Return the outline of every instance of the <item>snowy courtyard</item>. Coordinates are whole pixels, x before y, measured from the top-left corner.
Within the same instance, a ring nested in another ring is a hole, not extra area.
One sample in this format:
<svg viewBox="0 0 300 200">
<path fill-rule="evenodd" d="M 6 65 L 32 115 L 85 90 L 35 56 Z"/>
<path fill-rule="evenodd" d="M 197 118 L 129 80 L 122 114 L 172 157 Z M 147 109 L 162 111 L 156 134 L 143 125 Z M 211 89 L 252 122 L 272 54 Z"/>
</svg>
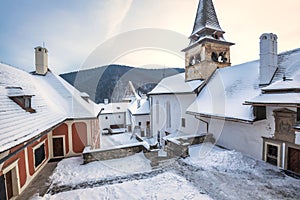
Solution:
<svg viewBox="0 0 300 200">
<path fill-rule="evenodd" d="M 261 161 L 253 159 L 238 152 L 225 150 L 208 143 L 189 147 L 190 158 L 173 160 L 169 165 L 153 169 L 150 165 L 150 161 L 144 157 L 143 153 L 136 154 L 132 156 L 119 159 L 104 161 L 98 161 L 83 165 L 80 157 L 64 159 L 58 165 L 54 173 L 50 178 L 52 183 L 48 193 L 43 197 L 34 196 L 33 199 L 140 199 L 300 199 L 300 180 L 287 176 L 276 167 Z"/>
</svg>

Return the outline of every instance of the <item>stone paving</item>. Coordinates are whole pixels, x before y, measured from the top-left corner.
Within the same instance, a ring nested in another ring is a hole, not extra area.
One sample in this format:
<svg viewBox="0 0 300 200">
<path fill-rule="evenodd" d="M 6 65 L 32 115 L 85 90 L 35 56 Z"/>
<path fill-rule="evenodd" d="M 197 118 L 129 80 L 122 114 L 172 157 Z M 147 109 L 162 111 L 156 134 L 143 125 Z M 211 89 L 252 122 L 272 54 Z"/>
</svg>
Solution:
<svg viewBox="0 0 300 200">
<path fill-rule="evenodd" d="M 27 200 L 34 195 L 38 193 L 41 197 L 42 196 L 47 192 L 49 187 L 51 183 L 49 181 L 49 177 L 53 172 L 56 167 L 58 162 L 50 162 L 46 164 L 46 165 L 38 174 L 33 180 L 21 194 L 17 199 L 18 200 Z"/>
</svg>

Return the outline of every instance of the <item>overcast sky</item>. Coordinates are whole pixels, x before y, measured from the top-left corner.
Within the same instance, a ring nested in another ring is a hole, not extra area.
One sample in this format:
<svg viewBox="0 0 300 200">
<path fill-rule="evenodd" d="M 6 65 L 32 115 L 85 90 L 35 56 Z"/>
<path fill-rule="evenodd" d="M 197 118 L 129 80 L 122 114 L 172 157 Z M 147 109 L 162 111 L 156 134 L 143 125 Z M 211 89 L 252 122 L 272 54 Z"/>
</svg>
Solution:
<svg viewBox="0 0 300 200">
<path fill-rule="evenodd" d="M 113 55 L 113 59 L 106 62 L 111 62 L 142 67 L 149 66 L 184 67 L 183 54 L 179 51 L 187 46 L 188 42 L 187 37 L 191 34 L 198 4 L 198 0 L 30 0 L 26 1 L 16 0 L 0 0 L 0 61 L 30 71 L 34 71 L 34 47 L 45 44 L 49 51 L 49 65 L 52 70 L 59 73 L 81 69 L 89 57 L 99 46 L 103 46 L 112 38 L 122 36 L 127 32 L 146 28 L 155 30 L 164 29 L 172 31 L 171 38 L 181 37 L 186 40 L 172 41 L 182 47 L 167 49 L 158 45 L 145 44 L 140 41 L 140 46 L 126 47 L 126 51 Z M 278 48 L 280 52 L 300 47 L 300 27 L 299 23 L 300 15 L 300 0 L 294 0 L 276 1 L 272 0 L 213 0 L 221 27 L 225 32 L 225 40 L 236 43 L 231 49 L 231 64 L 238 64 L 259 58 L 259 36 L 265 32 L 272 32 L 278 34 Z M 96 56 L 104 58 L 114 50 L 120 48 L 120 43 L 106 47 L 108 54 L 101 50 Z M 147 34 L 144 39 L 148 41 L 160 40 L 158 37 Z M 135 39 L 127 36 L 122 38 L 128 41 L 125 44 L 131 43 Z M 111 63 L 102 62 L 98 65 Z"/>
</svg>

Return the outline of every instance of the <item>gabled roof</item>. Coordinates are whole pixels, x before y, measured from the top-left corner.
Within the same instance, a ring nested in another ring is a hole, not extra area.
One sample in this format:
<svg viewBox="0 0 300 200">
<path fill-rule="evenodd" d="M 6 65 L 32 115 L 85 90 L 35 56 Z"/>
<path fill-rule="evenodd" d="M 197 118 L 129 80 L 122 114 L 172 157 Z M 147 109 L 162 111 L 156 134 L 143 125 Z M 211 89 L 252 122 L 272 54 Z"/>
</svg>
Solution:
<svg viewBox="0 0 300 200">
<path fill-rule="evenodd" d="M 195 20 L 194 25 L 193 31 L 191 35 L 193 35 L 202 30 L 203 29 L 207 28 L 222 32 L 224 32 L 221 28 L 216 14 L 212 0 L 200 0 L 199 3 Z"/>
<path fill-rule="evenodd" d="M 259 88 L 259 61 L 250 62 L 225 68 L 218 69 L 199 94 L 195 101 L 188 107 L 187 112 L 191 114 L 196 114 L 204 116 L 218 117 L 249 122 L 254 121 L 254 118 L 251 105 L 243 105 L 245 101 L 255 98 L 260 98 L 261 94 L 261 88 Z M 293 74 L 300 69 L 300 50 L 294 50 L 292 51 L 286 52 L 279 54 L 279 69 L 274 80 L 278 80 L 278 77 L 284 74 L 288 75 Z M 266 100 L 270 99 L 276 101 L 287 102 L 291 100 L 289 98 L 299 101 L 299 94 L 287 93 L 285 97 L 275 95 L 262 97 Z M 286 77 L 290 79 L 290 76 Z"/>
<path fill-rule="evenodd" d="M 98 107 L 103 110 L 102 111 L 101 113 L 102 115 L 107 114 L 119 113 L 123 113 L 127 112 L 128 106 L 129 108 L 130 103 L 126 102 L 112 102 L 114 103 L 102 104 L 104 103 L 98 104 Z"/>
<path fill-rule="evenodd" d="M 181 73 L 179 74 L 162 79 L 154 89 L 147 94 L 151 95 L 168 94 L 169 94 L 192 93 L 205 82 L 201 80 L 197 80 L 186 82 L 185 79 L 185 73 Z"/>
<path fill-rule="evenodd" d="M 132 102 L 128 109 L 132 115 L 149 115 L 150 113 L 150 107 L 148 99 L 136 99 L 136 100 Z M 140 104 L 140 106 L 137 105 Z"/>
<path fill-rule="evenodd" d="M 34 75 L 4 64 L 0 64 L 0 153 L 8 149 L 24 142 L 55 126 L 69 118 L 95 118 L 100 110 L 95 105 L 95 103 L 91 101 L 87 102 L 80 96 L 80 92 L 63 80 L 63 79 L 49 71 L 45 76 Z M 31 107 L 36 111 L 33 113 L 27 112 L 17 104 L 9 97 L 12 91 L 11 88 L 19 88 L 18 94 L 19 93 L 32 96 Z"/>
</svg>

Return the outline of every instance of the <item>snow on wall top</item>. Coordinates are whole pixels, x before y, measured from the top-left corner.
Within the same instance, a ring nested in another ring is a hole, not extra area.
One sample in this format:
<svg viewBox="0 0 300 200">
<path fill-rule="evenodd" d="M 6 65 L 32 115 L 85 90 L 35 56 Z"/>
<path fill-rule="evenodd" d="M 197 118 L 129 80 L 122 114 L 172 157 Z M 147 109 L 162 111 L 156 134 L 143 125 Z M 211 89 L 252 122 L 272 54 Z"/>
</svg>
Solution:
<svg viewBox="0 0 300 200">
<path fill-rule="evenodd" d="M 24 142 L 47 130 L 69 118 L 95 118 L 97 114 L 97 111 L 92 101 L 87 102 L 80 97 L 80 92 L 67 83 L 61 78 L 49 72 L 44 76 L 34 75 L 4 64 L 0 64 L 0 153 L 8 149 Z M 23 109 L 11 99 L 9 97 L 12 90 L 18 88 L 19 94 L 32 95 L 31 106 L 36 112 L 33 113 L 27 112 Z"/>
<path fill-rule="evenodd" d="M 138 99 L 134 101 L 133 101 L 129 107 L 128 109 L 131 113 L 133 115 L 145 115 L 150 114 L 150 108 L 148 99 Z M 138 101 L 140 101 L 140 107 L 138 107 Z"/>
<path fill-rule="evenodd" d="M 202 90 L 194 102 L 190 106 L 187 111 L 191 113 L 230 118 L 251 121 L 255 120 L 254 119 L 251 105 L 243 105 L 244 102 L 255 97 L 261 101 L 260 97 L 267 101 L 268 97 L 272 101 L 281 102 L 290 101 L 299 102 L 299 95 L 291 93 L 286 96 L 272 95 L 261 97 L 261 89 L 259 87 L 259 60 L 246 63 L 221 69 L 218 69 L 211 79 Z M 276 81 L 280 80 L 284 74 L 288 78 L 293 76 L 291 75 L 300 70 L 300 49 L 297 49 L 279 54 L 279 68 L 276 73 L 273 80 L 274 86 L 270 85 L 269 88 L 281 86 Z M 292 85 L 294 86 L 298 86 L 298 75 Z"/>
<path fill-rule="evenodd" d="M 197 80 L 186 82 L 185 81 L 185 73 L 181 73 L 176 75 L 165 78 L 159 82 L 157 86 L 151 91 L 148 93 L 149 95 L 160 94 L 165 94 L 184 93 L 190 93 L 192 92 L 200 86 L 205 82 L 201 80 Z"/>
</svg>

